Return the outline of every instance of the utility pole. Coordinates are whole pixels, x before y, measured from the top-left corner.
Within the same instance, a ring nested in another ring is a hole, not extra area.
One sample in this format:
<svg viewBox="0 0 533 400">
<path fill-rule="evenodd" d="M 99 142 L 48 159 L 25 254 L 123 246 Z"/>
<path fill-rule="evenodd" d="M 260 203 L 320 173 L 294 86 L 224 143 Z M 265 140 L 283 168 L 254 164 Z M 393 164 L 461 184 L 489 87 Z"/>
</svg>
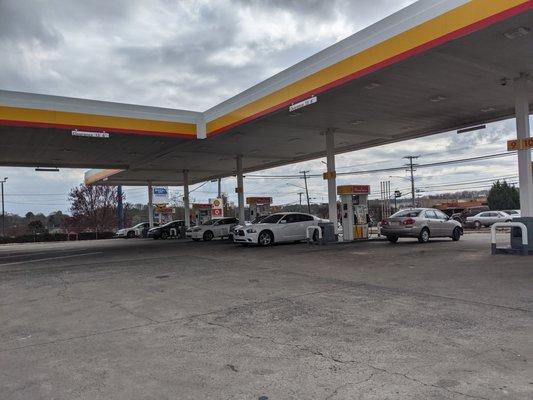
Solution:
<svg viewBox="0 0 533 400">
<path fill-rule="evenodd" d="M 303 192 L 298 192 L 299 198 L 299 205 L 302 206 L 302 198 Z"/>
<path fill-rule="evenodd" d="M 1 191 L 2 211 L 2 237 L 5 237 L 5 219 L 4 200 L 4 184 L 7 180 L 9 178 L 5 177 L 4 179 L 0 181 L 1 185 Z"/>
<path fill-rule="evenodd" d="M 409 160 L 409 163 L 405 166 L 408 167 L 408 171 L 410 172 L 411 186 L 412 207 L 414 208 L 415 206 L 415 184 L 414 175 L 415 167 L 418 165 L 413 163 L 413 159 L 414 161 L 420 157 L 418 156 L 409 155 L 402 158 Z"/>
<path fill-rule="evenodd" d="M 307 181 L 307 173 L 310 171 L 300 171 L 299 173 L 303 174 L 303 178 L 305 183 L 305 190 L 307 199 L 307 203 L 308 213 L 310 214 L 311 212 L 309 195 Z"/>
<path fill-rule="evenodd" d="M 221 178 L 218 178 L 218 198 L 221 198 L 222 197 L 221 184 Z"/>
</svg>

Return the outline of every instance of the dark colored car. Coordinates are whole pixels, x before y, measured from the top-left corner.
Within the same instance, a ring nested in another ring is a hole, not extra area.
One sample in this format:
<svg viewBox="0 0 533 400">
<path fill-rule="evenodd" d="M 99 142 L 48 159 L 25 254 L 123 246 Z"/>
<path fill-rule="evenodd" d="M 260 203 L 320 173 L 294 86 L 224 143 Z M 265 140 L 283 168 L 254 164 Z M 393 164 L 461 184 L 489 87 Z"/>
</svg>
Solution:
<svg viewBox="0 0 533 400">
<path fill-rule="evenodd" d="M 485 211 L 489 211 L 489 207 L 487 206 L 475 206 L 477 207 L 472 207 L 466 208 L 462 211 L 460 213 L 456 213 L 452 214 L 451 219 L 453 219 L 459 222 L 464 225 L 467 221 L 467 218 L 478 214 Z"/>
<path fill-rule="evenodd" d="M 155 227 L 149 230 L 147 236 L 156 239 L 166 239 L 170 237 L 184 238 L 186 229 L 185 226 L 185 221 L 181 220 L 175 220 L 177 221 L 172 221 L 159 227 Z"/>
</svg>

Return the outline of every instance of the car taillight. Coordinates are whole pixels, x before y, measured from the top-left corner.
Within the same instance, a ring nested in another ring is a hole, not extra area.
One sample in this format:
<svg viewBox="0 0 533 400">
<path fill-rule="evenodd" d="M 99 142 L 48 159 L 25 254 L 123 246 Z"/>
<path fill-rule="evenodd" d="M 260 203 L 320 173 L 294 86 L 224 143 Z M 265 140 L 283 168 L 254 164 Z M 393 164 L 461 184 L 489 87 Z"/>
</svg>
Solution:
<svg viewBox="0 0 533 400">
<path fill-rule="evenodd" d="M 409 218 L 405 220 L 401 223 L 404 225 L 413 225 L 417 222 L 413 219 L 411 218 Z"/>
<path fill-rule="evenodd" d="M 389 225 L 389 224 L 388 220 L 384 219 L 381 221 L 381 226 L 385 226 Z"/>
</svg>

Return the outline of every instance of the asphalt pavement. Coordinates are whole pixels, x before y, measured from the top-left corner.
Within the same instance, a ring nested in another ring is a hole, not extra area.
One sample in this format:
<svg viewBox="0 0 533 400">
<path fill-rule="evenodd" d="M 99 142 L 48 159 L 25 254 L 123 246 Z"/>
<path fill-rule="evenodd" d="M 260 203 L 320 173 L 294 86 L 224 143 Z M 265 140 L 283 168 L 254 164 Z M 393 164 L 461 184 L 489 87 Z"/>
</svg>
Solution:
<svg viewBox="0 0 533 400">
<path fill-rule="evenodd" d="M 533 281 L 533 258 L 513 255 L 490 256 L 489 235 L 475 233 L 466 235 L 458 243 L 445 239 L 422 245 L 407 239 L 398 243 L 374 242 L 334 245 L 287 244 L 265 248 L 243 247 L 222 240 L 205 243 L 172 240 L 160 241 L 138 239 L 10 245 L 0 246 L 0 399 L 370 399 L 533 399 L 532 285 Z"/>
</svg>

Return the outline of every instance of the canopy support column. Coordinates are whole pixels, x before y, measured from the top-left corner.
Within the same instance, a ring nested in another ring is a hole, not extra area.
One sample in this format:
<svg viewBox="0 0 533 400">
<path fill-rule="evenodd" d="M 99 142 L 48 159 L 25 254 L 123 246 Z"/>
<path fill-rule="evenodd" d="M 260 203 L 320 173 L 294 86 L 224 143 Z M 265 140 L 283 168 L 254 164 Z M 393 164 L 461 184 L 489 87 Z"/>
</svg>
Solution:
<svg viewBox="0 0 533 400">
<path fill-rule="evenodd" d="M 530 150 L 518 150 L 518 161 L 520 193 L 520 197 L 521 217 L 533 217 L 533 186 L 532 159 Z M 531 136 L 529 118 L 529 104 L 527 90 L 527 75 L 521 73 L 521 76 L 514 81 L 515 99 L 515 113 L 516 119 L 517 139 L 529 139 Z"/>
<path fill-rule="evenodd" d="M 183 183 L 184 193 L 183 197 L 184 211 L 184 217 L 185 225 L 188 229 L 190 226 L 190 214 L 189 193 L 189 177 L 188 170 L 184 169 L 183 172 Z"/>
<path fill-rule="evenodd" d="M 149 227 L 153 229 L 154 223 L 153 216 L 153 193 L 152 182 L 150 179 L 148 182 L 148 215 Z"/>
<path fill-rule="evenodd" d="M 236 158 L 236 167 L 237 183 L 237 187 L 234 189 L 238 196 L 238 218 L 240 223 L 243 224 L 245 220 L 244 200 L 243 179 L 243 172 L 242 155 L 238 155 Z"/>
<path fill-rule="evenodd" d="M 123 198 L 123 192 L 122 187 L 120 184 L 117 188 L 117 220 L 118 228 L 119 230 L 124 228 L 124 219 Z"/>
<path fill-rule="evenodd" d="M 336 182 L 335 159 L 335 154 L 334 131 L 328 130 L 325 135 L 326 137 L 327 170 L 324 176 L 328 183 L 328 217 L 330 221 L 334 223 L 334 226 L 336 230 L 337 218 L 337 203 Z"/>
</svg>

